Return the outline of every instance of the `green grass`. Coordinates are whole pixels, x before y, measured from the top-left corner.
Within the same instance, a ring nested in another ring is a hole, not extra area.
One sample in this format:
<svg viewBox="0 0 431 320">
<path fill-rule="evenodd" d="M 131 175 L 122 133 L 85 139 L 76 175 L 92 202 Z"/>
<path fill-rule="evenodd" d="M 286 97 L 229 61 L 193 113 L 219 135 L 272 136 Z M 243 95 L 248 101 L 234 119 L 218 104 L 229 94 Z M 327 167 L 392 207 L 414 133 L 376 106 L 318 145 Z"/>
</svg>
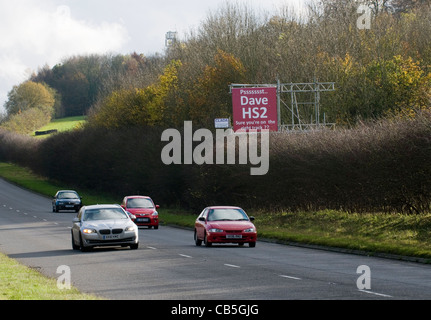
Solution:
<svg viewBox="0 0 431 320">
<path fill-rule="evenodd" d="M 73 129 L 78 128 L 83 125 L 86 121 L 86 116 L 77 116 L 73 117 L 68 117 L 59 119 L 55 119 L 53 120 L 47 125 L 37 130 L 38 131 L 58 130 L 58 132 L 68 131 Z M 35 136 L 35 132 L 31 135 L 34 136 L 38 138 L 48 137 L 50 135 Z"/>
<path fill-rule="evenodd" d="M 53 279 L 45 277 L 37 271 L 19 264 L 16 260 L 10 258 L 5 255 L 0 253 L 0 300 L 101 300 L 98 297 L 91 295 L 81 293 L 75 288 L 73 286 L 69 289 L 62 289 L 57 287 L 57 279 Z"/>
</svg>

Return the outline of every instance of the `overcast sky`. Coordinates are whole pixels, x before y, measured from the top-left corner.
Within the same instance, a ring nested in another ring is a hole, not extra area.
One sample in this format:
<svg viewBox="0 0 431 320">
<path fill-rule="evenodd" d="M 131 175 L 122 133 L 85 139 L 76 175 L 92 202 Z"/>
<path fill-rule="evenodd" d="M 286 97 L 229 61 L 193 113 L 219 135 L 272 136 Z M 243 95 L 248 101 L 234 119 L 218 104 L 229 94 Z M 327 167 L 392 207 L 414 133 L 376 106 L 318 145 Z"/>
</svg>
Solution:
<svg viewBox="0 0 431 320">
<path fill-rule="evenodd" d="M 0 112 L 4 111 L 3 106 L 7 98 L 7 94 L 13 87 L 28 79 L 30 74 L 47 64 L 51 67 L 68 57 L 79 54 L 131 53 L 135 51 L 147 55 L 163 52 L 166 31 L 177 31 L 180 38 L 189 31 L 199 26 L 211 10 L 215 10 L 231 0 L 38 0 L 0 0 Z M 244 2 L 256 9 L 274 13 L 282 6 L 287 5 L 302 6 L 305 1 L 297 0 L 232 0 L 240 3 Z"/>
</svg>

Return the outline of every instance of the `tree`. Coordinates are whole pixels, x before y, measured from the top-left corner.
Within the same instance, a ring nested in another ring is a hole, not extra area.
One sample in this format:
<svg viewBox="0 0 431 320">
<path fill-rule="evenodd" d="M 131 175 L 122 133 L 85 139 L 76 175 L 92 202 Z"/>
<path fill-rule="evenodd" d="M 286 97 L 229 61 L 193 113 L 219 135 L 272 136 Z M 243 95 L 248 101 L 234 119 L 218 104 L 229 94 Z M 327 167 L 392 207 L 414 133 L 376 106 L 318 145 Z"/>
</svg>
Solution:
<svg viewBox="0 0 431 320">
<path fill-rule="evenodd" d="M 394 0 L 392 1 L 392 5 L 393 7 L 395 12 L 406 12 L 415 8 L 418 8 L 422 6 L 430 6 L 430 1 L 428 0 Z"/>
<path fill-rule="evenodd" d="M 15 114 L 21 113 L 29 109 L 37 108 L 42 110 L 46 115 L 50 117 L 53 111 L 53 107 L 55 103 L 55 91 L 46 85 L 40 83 L 36 83 L 31 81 L 27 81 L 18 86 L 14 86 L 12 90 L 8 94 L 8 100 L 5 104 L 5 108 L 9 117 Z"/>
<path fill-rule="evenodd" d="M 96 108 L 92 109 L 89 119 L 89 124 L 94 126 L 118 128 L 132 126 L 153 126 L 162 124 L 165 116 L 166 103 L 165 100 L 170 90 L 174 89 L 176 85 L 178 68 L 182 65 L 180 61 L 172 61 L 165 69 L 163 74 L 159 76 L 159 80 L 154 84 L 144 88 L 121 89 L 113 92 Z"/>
</svg>

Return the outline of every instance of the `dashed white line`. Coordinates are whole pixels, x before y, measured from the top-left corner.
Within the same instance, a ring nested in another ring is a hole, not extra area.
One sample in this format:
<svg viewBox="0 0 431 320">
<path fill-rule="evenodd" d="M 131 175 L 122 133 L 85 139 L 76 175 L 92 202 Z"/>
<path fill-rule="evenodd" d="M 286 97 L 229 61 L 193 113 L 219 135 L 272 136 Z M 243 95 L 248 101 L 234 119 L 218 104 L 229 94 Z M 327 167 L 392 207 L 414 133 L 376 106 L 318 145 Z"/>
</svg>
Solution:
<svg viewBox="0 0 431 320">
<path fill-rule="evenodd" d="M 157 250 L 155 247 L 147 246 L 147 248 L 153 250 Z"/>
<path fill-rule="evenodd" d="M 240 266 L 229 264 L 224 264 L 225 266 L 235 268 L 240 268 Z"/>
<path fill-rule="evenodd" d="M 186 258 L 191 258 L 193 257 L 188 255 L 182 254 L 180 254 L 178 255 Z"/>
<path fill-rule="evenodd" d="M 296 280 L 303 280 L 300 278 L 291 276 L 283 275 L 279 275 L 280 277 Z"/>
<path fill-rule="evenodd" d="M 375 295 L 385 297 L 392 298 L 392 296 L 384 294 L 371 291 L 367 290 L 363 290 L 361 289 L 358 291 L 362 292 Z"/>
</svg>

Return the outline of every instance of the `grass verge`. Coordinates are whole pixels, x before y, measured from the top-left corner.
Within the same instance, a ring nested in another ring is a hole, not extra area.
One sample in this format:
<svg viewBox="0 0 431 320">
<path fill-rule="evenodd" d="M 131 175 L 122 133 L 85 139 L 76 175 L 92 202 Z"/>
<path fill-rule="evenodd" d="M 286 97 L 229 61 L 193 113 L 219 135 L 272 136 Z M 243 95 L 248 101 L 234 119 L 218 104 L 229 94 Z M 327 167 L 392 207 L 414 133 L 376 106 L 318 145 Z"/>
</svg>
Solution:
<svg viewBox="0 0 431 320">
<path fill-rule="evenodd" d="M 61 289 L 57 287 L 57 280 L 48 278 L 42 275 L 36 270 L 23 266 L 16 261 L 0 253 L 0 300 L 100 300 L 96 296 L 80 293 L 77 289 L 73 287 L 69 289 Z"/>
</svg>

